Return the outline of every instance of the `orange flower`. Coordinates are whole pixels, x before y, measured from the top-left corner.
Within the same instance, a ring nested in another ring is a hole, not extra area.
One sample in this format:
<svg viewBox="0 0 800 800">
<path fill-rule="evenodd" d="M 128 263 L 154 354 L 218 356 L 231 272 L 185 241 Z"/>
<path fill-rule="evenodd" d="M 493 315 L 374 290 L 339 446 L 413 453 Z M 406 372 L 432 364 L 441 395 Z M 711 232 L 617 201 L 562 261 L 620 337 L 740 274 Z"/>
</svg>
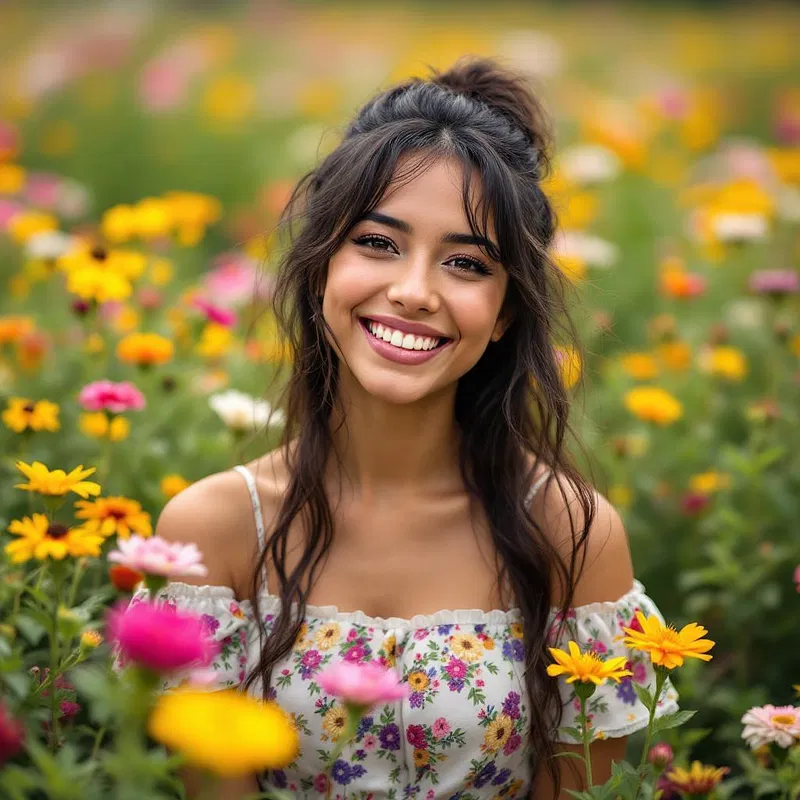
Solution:
<svg viewBox="0 0 800 800">
<path fill-rule="evenodd" d="M 154 333 L 132 333 L 122 339 L 117 346 L 117 355 L 122 361 L 142 367 L 165 364 L 172 359 L 174 352 L 174 345 L 169 339 Z"/>
<path fill-rule="evenodd" d="M 706 629 L 695 623 L 690 623 L 678 631 L 670 626 L 665 626 L 657 616 L 652 615 L 648 618 L 640 611 L 636 611 L 636 618 L 642 630 L 623 628 L 626 635 L 624 641 L 627 646 L 650 654 L 652 663 L 670 669 L 682 665 L 685 658 L 695 658 L 705 661 L 710 661 L 712 657 L 706 653 L 715 645 L 714 641 L 701 638 L 707 634 Z"/>
</svg>

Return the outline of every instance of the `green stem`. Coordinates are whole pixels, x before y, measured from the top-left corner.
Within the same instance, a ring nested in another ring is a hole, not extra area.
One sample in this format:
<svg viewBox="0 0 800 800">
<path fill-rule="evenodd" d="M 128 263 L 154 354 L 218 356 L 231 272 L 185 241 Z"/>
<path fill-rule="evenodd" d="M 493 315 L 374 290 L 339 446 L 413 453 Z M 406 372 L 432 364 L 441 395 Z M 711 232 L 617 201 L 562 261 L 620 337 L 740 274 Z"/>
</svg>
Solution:
<svg viewBox="0 0 800 800">
<path fill-rule="evenodd" d="M 54 754 L 58 750 L 59 730 L 59 708 L 57 692 L 55 683 L 58 673 L 60 656 L 58 612 L 61 598 L 62 583 L 61 564 L 53 564 L 54 595 L 53 600 L 52 627 L 50 639 L 50 672 L 49 676 L 50 690 L 51 734 L 51 748 Z"/>
<path fill-rule="evenodd" d="M 586 789 L 589 790 L 593 784 L 592 768 L 590 746 L 592 736 L 588 726 L 586 711 L 586 699 L 579 694 L 580 708 L 580 723 L 583 739 L 585 768 L 586 774 Z"/>
<path fill-rule="evenodd" d="M 77 591 L 83 571 L 83 563 L 79 560 L 74 571 L 68 597 L 67 608 L 73 608 L 76 598 Z"/>
<path fill-rule="evenodd" d="M 651 707 L 649 710 L 649 716 L 644 745 L 639 765 L 641 769 L 646 763 L 652 737 L 653 733 L 653 724 L 657 706 L 667 675 L 667 671 L 656 667 L 656 686 Z"/>
</svg>

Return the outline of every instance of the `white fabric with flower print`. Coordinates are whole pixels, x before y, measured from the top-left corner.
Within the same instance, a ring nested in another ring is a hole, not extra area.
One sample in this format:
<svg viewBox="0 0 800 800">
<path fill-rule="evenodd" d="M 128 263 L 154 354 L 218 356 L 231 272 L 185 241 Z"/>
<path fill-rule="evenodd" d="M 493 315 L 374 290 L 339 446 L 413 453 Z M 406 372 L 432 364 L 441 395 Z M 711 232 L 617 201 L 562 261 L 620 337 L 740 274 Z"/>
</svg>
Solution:
<svg viewBox="0 0 800 800">
<path fill-rule="evenodd" d="M 530 752 L 528 730 L 530 715 L 524 681 L 524 653 L 520 610 L 445 610 L 408 619 L 371 617 L 361 612 L 341 612 L 334 606 L 308 606 L 304 625 L 292 652 L 275 667 L 270 695 L 292 714 L 300 734 L 300 755 L 288 768 L 263 775 L 272 785 L 292 790 L 298 798 L 324 797 L 326 786 L 325 764 L 343 725 L 342 709 L 333 698 L 327 697 L 313 678 L 318 670 L 337 658 L 355 661 L 375 660 L 396 668 L 412 689 L 408 699 L 374 709 L 360 724 L 355 741 L 348 745 L 330 771 L 333 798 L 479 799 L 527 797 L 535 768 Z M 647 713 L 634 692 L 633 682 L 654 685 L 655 677 L 648 656 L 626 648 L 621 639 L 622 627 L 636 624 L 635 611 L 662 616 L 638 580 L 618 601 L 594 603 L 570 609 L 562 636 L 556 640 L 557 610 L 551 611 L 550 645 L 565 649 L 570 638 L 604 658 L 626 655 L 633 677 L 598 687 L 587 708 L 597 736 L 621 737 L 647 726 Z M 222 649 L 211 667 L 217 675 L 217 688 L 241 686 L 246 674 L 257 663 L 260 650 L 257 624 L 251 602 L 236 600 L 230 587 L 172 582 L 158 594 L 161 601 L 202 615 Z M 562 680 L 563 726 L 575 725 L 579 706 L 571 687 Z M 267 630 L 278 614 L 280 600 L 265 589 L 259 599 Z M 668 681 L 657 716 L 677 710 L 677 694 Z M 242 467 L 254 498 L 258 500 L 252 475 Z M 554 741 L 573 743 L 569 738 L 554 732 Z M 263 540 L 263 522 L 257 513 L 259 540 Z M 165 688 L 180 682 L 177 678 L 164 683 Z M 250 689 L 260 697 L 258 681 Z M 133 599 L 145 596 L 139 589 Z"/>
</svg>

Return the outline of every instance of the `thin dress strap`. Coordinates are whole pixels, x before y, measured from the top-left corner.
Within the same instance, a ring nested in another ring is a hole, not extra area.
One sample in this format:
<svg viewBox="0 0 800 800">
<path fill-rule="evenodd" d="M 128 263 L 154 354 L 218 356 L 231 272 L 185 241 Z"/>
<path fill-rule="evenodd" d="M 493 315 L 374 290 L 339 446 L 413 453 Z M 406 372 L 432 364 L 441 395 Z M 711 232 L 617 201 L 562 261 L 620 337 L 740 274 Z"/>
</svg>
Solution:
<svg viewBox="0 0 800 800">
<path fill-rule="evenodd" d="M 263 517 L 260 500 L 255 479 L 250 470 L 245 465 L 238 465 L 232 468 L 241 475 L 244 479 L 248 488 L 254 513 L 259 553 L 265 548 L 265 533 Z M 264 589 L 268 594 L 266 563 L 263 569 L 263 583 Z"/>
<path fill-rule="evenodd" d="M 552 470 L 548 469 L 543 472 L 543 473 L 531 486 L 525 498 L 524 507 L 527 509 L 538 491 L 550 476 Z"/>
</svg>

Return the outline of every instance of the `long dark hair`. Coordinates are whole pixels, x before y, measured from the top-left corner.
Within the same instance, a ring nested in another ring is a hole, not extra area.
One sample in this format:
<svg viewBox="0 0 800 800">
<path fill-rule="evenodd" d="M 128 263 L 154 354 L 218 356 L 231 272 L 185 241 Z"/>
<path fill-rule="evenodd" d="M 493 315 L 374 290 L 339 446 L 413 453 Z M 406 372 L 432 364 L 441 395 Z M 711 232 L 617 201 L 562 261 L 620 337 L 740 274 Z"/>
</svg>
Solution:
<svg viewBox="0 0 800 800">
<path fill-rule="evenodd" d="M 419 154 L 421 168 L 441 157 L 458 158 L 464 166 L 463 205 L 473 234 L 486 236 L 488 215 L 492 212 L 500 252 L 488 254 L 502 263 L 509 274 L 506 307 L 511 323 L 501 340 L 491 344 L 476 365 L 459 380 L 454 411 L 461 436 L 460 467 L 466 489 L 485 511 L 495 548 L 499 586 L 512 588 L 514 604 L 522 610 L 526 659 L 525 682 L 530 701 L 532 757 L 544 760 L 555 784 L 559 785 L 551 738 L 562 717 L 558 683 L 546 675 L 548 622 L 555 579 L 559 582 L 564 613 L 571 605 L 587 531 L 595 515 L 594 494 L 566 455 L 569 403 L 553 344 L 575 341 L 565 306 L 564 281 L 547 256 L 557 221 L 540 183 L 549 170 L 550 135 L 542 107 L 522 77 L 489 59 L 465 58 L 444 73 L 434 70 L 428 79 L 412 78 L 369 99 L 345 130 L 341 143 L 297 184 L 278 224 L 290 237 L 279 264 L 273 302 L 275 316 L 293 354 L 285 397 L 287 421 L 282 442 L 291 478 L 274 525 L 253 574 L 252 600 L 258 610 L 261 571 L 269 557 L 277 576 L 281 609 L 268 633 L 261 614 L 256 612 L 263 648 L 259 663 L 245 681 L 245 688 L 260 679 L 267 693 L 275 663 L 289 652 L 299 632 L 312 586 L 332 541 L 334 525 L 322 478 L 332 453 L 331 413 L 337 397 L 338 359 L 325 334 L 321 295 L 329 260 L 360 216 L 377 206 L 395 174 L 401 155 Z M 534 474 L 542 463 L 550 468 L 566 501 L 568 483 L 582 513 L 570 517 L 573 542 L 571 557 L 563 560 L 524 504 Z M 290 527 L 299 515 L 304 527 L 304 549 L 296 565 L 288 575 L 286 558 Z M 476 168 L 482 181 L 481 207 L 474 213 L 470 201 L 470 174 Z"/>
</svg>

